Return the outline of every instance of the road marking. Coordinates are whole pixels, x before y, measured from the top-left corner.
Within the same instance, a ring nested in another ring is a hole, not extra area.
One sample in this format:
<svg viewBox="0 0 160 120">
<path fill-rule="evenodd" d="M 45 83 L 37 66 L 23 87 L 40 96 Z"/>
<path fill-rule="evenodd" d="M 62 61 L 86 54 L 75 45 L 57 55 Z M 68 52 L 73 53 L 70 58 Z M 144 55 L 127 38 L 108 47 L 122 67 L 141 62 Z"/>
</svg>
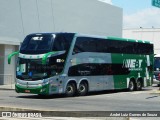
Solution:
<svg viewBox="0 0 160 120">
<path fill-rule="evenodd" d="M 160 90 L 153 90 L 149 93 L 152 94 L 159 94 L 160 96 Z"/>
</svg>

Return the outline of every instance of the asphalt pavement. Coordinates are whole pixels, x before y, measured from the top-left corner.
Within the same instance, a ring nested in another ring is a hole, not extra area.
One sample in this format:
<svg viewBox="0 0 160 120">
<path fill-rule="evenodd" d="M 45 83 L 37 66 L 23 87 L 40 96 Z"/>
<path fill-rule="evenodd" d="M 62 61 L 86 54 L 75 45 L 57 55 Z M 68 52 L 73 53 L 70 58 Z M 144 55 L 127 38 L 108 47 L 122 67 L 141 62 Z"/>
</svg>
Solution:
<svg viewBox="0 0 160 120">
<path fill-rule="evenodd" d="M 160 109 L 159 103 L 160 99 L 160 93 L 159 89 L 160 88 L 155 85 L 152 87 L 145 88 L 144 90 L 140 91 L 129 92 L 125 91 L 109 91 L 94 93 L 89 94 L 88 96 L 74 97 L 64 97 L 60 95 L 47 97 L 48 98 L 42 98 L 36 95 L 32 94 L 25 94 L 21 93 L 19 94 L 14 91 L 14 84 L 12 85 L 0 85 L 0 108 L 4 107 L 6 109 L 1 109 L 0 111 L 5 110 L 10 111 L 8 110 L 12 110 L 9 108 L 17 108 L 39 110 L 46 110 L 50 111 L 51 110 L 60 111 L 64 110 L 65 111 L 69 110 L 74 111 L 78 110 L 79 111 L 102 111 L 133 111 L 159 111 Z M 45 117 L 45 119 L 62 120 L 88 120 L 92 119 L 101 120 L 150 120 L 158 120 L 158 118 L 156 117 L 151 117 L 147 118 L 143 117 L 130 117 L 129 119 L 125 117 L 111 117 L 111 119 L 107 117 L 88 117 L 84 118 L 78 117 Z M 40 118 L 33 118 L 33 120 L 36 119 L 35 120 Z M 16 119 L 20 119 L 18 118 L 13 118 Z M 26 119 L 28 118 L 23 118 Z"/>
</svg>

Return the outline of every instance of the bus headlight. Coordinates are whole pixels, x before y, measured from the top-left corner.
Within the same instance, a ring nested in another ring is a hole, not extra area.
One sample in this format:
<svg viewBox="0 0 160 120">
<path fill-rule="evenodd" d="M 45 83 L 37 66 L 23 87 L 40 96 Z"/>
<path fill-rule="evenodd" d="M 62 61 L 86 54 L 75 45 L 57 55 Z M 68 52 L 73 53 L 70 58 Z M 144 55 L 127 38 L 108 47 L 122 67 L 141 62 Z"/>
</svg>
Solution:
<svg viewBox="0 0 160 120">
<path fill-rule="evenodd" d="M 50 82 L 45 82 L 47 83 L 41 83 L 37 85 L 39 86 L 44 86 L 48 84 Z"/>
<path fill-rule="evenodd" d="M 16 82 L 17 85 L 20 85 L 18 84 L 20 83 Z"/>
<path fill-rule="evenodd" d="M 39 87 L 43 86 L 43 82 L 42 84 L 38 84 Z"/>
<path fill-rule="evenodd" d="M 43 82 L 42 84 L 41 82 L 41 86 L 47 85 L 49 82 L 49 80 L 48 79 L 44 79 Z"/>
</svg>

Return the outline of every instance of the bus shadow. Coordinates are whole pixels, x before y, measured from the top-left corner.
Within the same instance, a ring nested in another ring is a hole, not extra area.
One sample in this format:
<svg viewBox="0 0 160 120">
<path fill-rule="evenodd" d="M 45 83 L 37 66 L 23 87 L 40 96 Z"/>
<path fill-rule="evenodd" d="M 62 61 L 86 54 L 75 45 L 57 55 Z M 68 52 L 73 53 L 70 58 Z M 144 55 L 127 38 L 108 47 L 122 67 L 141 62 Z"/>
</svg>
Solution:
<svg viewBox="0 0 160 120">
<path fill-rule="evenodd" d="M 32 99 L 56 99 L 65 98 L 69 98 L 71 97 L 67 97 L 63 94 L 57 94 L 45 96 L 46 95 L 37 95 L 31 94 L 33 95 L 28 95 L 24 94 L 26 95 L 17 96 L 16 98 Z M 123 91 L 123 93 L 127 92 L 125 93 L 132 92 L 138 92 L 136 91 L 129 91 L 125 89 L 121 90 L 108 90 L 102 91 L 90 92 L 85 96 L 79 96 L 77 95 L 71 98 L 79 97 L 83 97 L 92 96 L 109 94 L 122 93 Z M 140 91 L 149 91 L 153 89 L 151 89 L 143 89 Z"/>
<path fill-rule="evenodd" d="M 92 92 L 87 95 L 90 96 L 97 95 L 110 94 L 121 93 L 125 93 L 138 92 L 136 91 L 130 91 L 127 89 L 124 89 L 120 90 L 108 90 L 96 92 Z M 151 89 L 143 89 L 140 91 L 149 91 L 153 89 Z"/>
<path fill-rule="evenodd" d="M 20 95 L 22 96 L 18 96 L 15 98 L 19 98 L 32 99 L 54 99 L 61 98 L 65 98 L 66 96 L 62 94 L 63 95 L 57 94 L 53 95 L 22 95 L 24 96 Z"/>
</svg>

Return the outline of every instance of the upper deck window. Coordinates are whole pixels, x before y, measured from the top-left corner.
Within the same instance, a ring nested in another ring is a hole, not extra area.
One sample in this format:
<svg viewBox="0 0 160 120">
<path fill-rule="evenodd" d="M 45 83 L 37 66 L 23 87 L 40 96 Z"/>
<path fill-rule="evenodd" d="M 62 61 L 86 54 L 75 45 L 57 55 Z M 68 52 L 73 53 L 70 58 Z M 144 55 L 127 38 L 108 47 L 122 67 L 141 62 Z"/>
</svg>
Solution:
<svg viewBox="0 0 160 120">
<path fill-rule="evenodd" d="M 50 51 L 51 51 L 52 46 L 54 38 L 54 35 L 50 34 L 42 34 L 44 35 L 39 34 L 36 34 L 32 35 L 28 35 L 23 42 L 21 48 L 20 47 L 20 52 L 26 54 L 41 54 L 46 53 Z"/>
<path fill-rule="evenodd" d="M 25 54 L 42 54 L 53 51 L 64 51 L 68 52 L 69 49 L 73 39 L 74 34 L 72 33 L 60 33 L 58 34 L 54 33 L 56 34 L 48 33 L 44 33 L 42 34 L 32 34 L 27 36 L 24 40 L 22 44 L 20 49 L 20 53 Z"/>
</svg>

